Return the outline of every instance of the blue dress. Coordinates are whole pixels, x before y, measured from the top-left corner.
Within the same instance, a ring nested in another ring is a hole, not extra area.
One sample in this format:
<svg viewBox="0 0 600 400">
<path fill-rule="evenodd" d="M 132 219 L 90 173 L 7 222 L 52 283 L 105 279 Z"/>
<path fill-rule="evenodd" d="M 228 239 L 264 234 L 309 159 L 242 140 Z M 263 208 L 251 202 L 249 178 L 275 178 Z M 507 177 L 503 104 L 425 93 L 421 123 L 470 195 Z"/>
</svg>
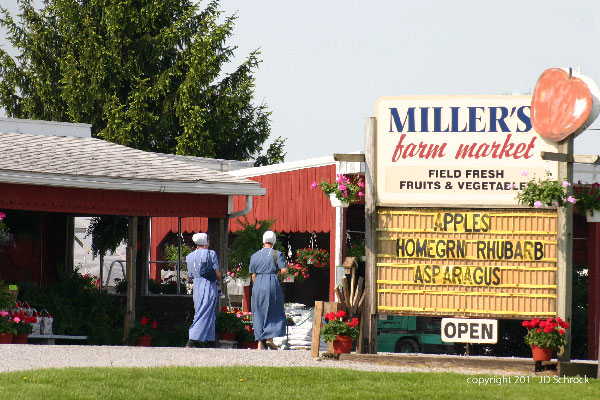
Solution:
<svg viewBox="0 0 600 400">
<path fill-rule="evenodd" d="M 286 321 L 284 307 L 284 298 L 276 273 L 276 267 L 273 255 L 273 249 L 267 248 L 263 248 L 252 255 L 249 269 L 251 274 L 257 274 L 252 290 L 251 305 L 255 340 L 259 340 L 285 336 L 286 334 Z M 286 264 L 282 253 L 278 250 L 278 264 L 280 269 L 285 268 Z"/>
<path fill-rule="evenodd" d="M 194 318 L 191 326 L 189 330 L 189 339 L 202 342 L 215 341 L 215 325 L 216 317 L 215 310 L 217 302 L 217 282 L 211 282 L 199 275 L 199 270 L 200 260 L 204 260 L 210 259 L 215 270 L 219 269 L 218 259 L 214 250 L 202 249 L 198 249 L 186 256 L 186 261 L 189 274 L 193 279 L 193 297 L 195 312 Z M 196 266 L 194 264 L 195 260 Z"/>
</svg>

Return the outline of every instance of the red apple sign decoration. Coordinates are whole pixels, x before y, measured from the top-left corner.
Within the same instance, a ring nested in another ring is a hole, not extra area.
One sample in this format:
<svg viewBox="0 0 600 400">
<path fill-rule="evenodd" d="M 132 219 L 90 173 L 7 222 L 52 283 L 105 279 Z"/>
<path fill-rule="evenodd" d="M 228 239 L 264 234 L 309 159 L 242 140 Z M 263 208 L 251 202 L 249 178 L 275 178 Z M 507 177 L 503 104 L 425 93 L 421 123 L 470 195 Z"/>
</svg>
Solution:
<svg viewBox="0 0 600 400">
<path fill-rule="evenodd" d="M 558 143 L 572 134 L 576 136 L 588 127 L 596 118 L 600 110 L 600 91 L 596 85 L 590 78 L 568 68 L 550 68 L 543 72 L 536 84 L 532 98 L 531 111 L 531 121 L 535 131 L 545 138 Z"/>
</svg>

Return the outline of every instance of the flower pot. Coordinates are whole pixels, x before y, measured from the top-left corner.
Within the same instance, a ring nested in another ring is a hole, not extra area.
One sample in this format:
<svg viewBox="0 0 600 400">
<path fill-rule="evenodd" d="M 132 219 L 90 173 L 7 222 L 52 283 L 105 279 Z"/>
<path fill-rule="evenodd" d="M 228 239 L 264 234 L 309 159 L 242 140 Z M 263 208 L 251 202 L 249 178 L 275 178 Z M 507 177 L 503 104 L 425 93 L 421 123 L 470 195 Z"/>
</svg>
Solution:
<svg viewBox="0 0 600 400">
<path fill-rule="evenodd" d="M 587 211 L 586 212 L 586 216 L 587 222 L 600 222 L 600 210 L 594 210 L 593 216 L 589 210 Z"/>
<path fill-rule="evenodd" d="M 533 345 L 531 345 L 532 351 L 532 356 L 535 362 L 536 361 L 550 361 L 551 359 L 553 350 L 548 348 L 544 348 Z"/>
<path fill-rule="evenodd" d="M 135 345 L 138 346 L 146 347 L 150 347 L 151 345 L 152 336 L 150 335 L 140 335 L 138 339 L 136 340 Z"/>
<path fill-rule="evenodd" d="M 330 199 L 330 201 L 333 207 L 348 207 L 349 205 L 349 203 L 339 200 L 334 193 L 333 193 L 329 195 Z"/>
<path fill-rule="evenodd" d="M 258 342 L 256 341 L 242 341 L 238 347 L 244 349 L 257 349 L 258 347 Z"/>
<path fill-rule="evenodd" d="M 26 344 L 28 339 L 29 334 L 19 333 L 21 334 L 14 335 L 12 339 L 12 343 L 15 344 Z"/>
<path fill-rule="evenodd" d="M 348 336 L 343 336 L 337 335 L 336 340 L 333 341 L 334 354 L 335 353 L 350 353 L 352 349 L 353 340 L 352 337 Z"/>
<path fill-rule="evenodd" d="M 12 333 L 0 333 L 0 344 L 10 344 L 12 343 L 13 335 Z"/>
<path fill-rule="evenodd" d="M 236 277 L 235 282 L 238 287 L 249 286 L 250 284 L 250 278 L 237 278 Z"/>
<path fill-rule="evenodd" d="M 235 337 L 236 335 L 235 333 L 225 332 L 221 332 L 220 335 L 220 339 L 226 341 L 235 341 Z"/>
</svg>

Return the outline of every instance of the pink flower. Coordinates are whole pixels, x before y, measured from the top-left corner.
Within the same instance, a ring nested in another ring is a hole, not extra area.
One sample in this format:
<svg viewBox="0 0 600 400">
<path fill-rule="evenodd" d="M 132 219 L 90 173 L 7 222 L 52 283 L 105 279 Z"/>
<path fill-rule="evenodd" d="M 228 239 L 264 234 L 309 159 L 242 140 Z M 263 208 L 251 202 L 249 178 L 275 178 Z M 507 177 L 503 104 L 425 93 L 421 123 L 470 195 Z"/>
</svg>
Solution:
<svg viewBox="0 0 600 400">
<path fill-rule="evenodd" d="M 359 191 L 358 194 L 359 198 L 361 196 L 364 196 L 364 193 L 361 191 Z"/>
<path fill-rule="evenodd" d="M 364 188 L 365 186 L 364 182 L 362 181 L 361 181 L 358 183 L 359 187 Z"/>
<path fill-rule="evenodd" d="M 2 310 L 1 312 L 0 310 L 0 317 L 5 317 L 9 315 L 9 312 L 7 311 Z"/>
<path fill-rule="evenodd" d="M 2 212 L 0 212 L 0 220 L 4 219 L 6 216 L 6 214 Z"/>
<path fill-rule="evenodd" d="M 542 202 L 538 200 L 538 202 L 537 200 L 534 204 L 534 208 L 540 208 L 542 206 Z"/>
<path fill-rule="evenodd" d="M 13 316 L 13 320 L 15 323 L 19 323 L 21 320 L 20 318 L 15 316 L 14 318 Z"/>
<path fill-rule="evenodd" d="M 554 200 L 552 201 L 552 205 L 554 208 L 558 208 L 559 204 L 558 201 Z"/>
<path fill-rule="evenodd" d="M 316 181 L 311 184 L 311 189 L 313 189 L 317 187 L 318 185 L 318 184 Z"/>
<path fill-rule="evenodd" d="M 529 172 L 526 170 L 522 172 L 522 176 L 528 176 Z"/>
<path fill-rule="evenodd" d="M 339 185 L 339 190 L 343 191 L 346 190 L 347 186 L 342 184 Z"/>
<path fill-rule="evenodd" d="M 566 200 L 570 203 L 574 204 L 576 203 L 576 199 L 572 196 L 568 196 Z"/>
<path fill-rule="evenodd" d="M 563 181 L 562 185 L 563 187 L 567 187 L 571 185 L 568 181 Z"/>
</svg>

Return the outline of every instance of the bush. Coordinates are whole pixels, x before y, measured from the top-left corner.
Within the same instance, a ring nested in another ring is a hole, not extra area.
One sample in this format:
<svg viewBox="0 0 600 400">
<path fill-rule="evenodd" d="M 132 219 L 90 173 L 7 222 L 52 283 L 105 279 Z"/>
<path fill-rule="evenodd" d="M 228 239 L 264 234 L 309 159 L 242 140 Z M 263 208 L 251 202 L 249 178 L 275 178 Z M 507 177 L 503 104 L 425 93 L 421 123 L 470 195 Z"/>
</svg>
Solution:
<svg viewBox="0 0 600 400">
<path fill-rule="evenodd" d="M 100 290 L 88 279 L 75 272 L 69 275 L 59 277 L 56 282 L 47 287 L 39 288 L 31 284 L 20 284 L 21 290 L 18 297 L 27 301 L 38 310 L 47 309 L 54 318 L 54 334 L 83 335 L 88 336 L 88 344 L 113 345 L 122 344 L 123 330 L 123 322 L 126 309 L 119 303 L 122 299 L 109 296 L 104 290 Z"/>
</svg>

